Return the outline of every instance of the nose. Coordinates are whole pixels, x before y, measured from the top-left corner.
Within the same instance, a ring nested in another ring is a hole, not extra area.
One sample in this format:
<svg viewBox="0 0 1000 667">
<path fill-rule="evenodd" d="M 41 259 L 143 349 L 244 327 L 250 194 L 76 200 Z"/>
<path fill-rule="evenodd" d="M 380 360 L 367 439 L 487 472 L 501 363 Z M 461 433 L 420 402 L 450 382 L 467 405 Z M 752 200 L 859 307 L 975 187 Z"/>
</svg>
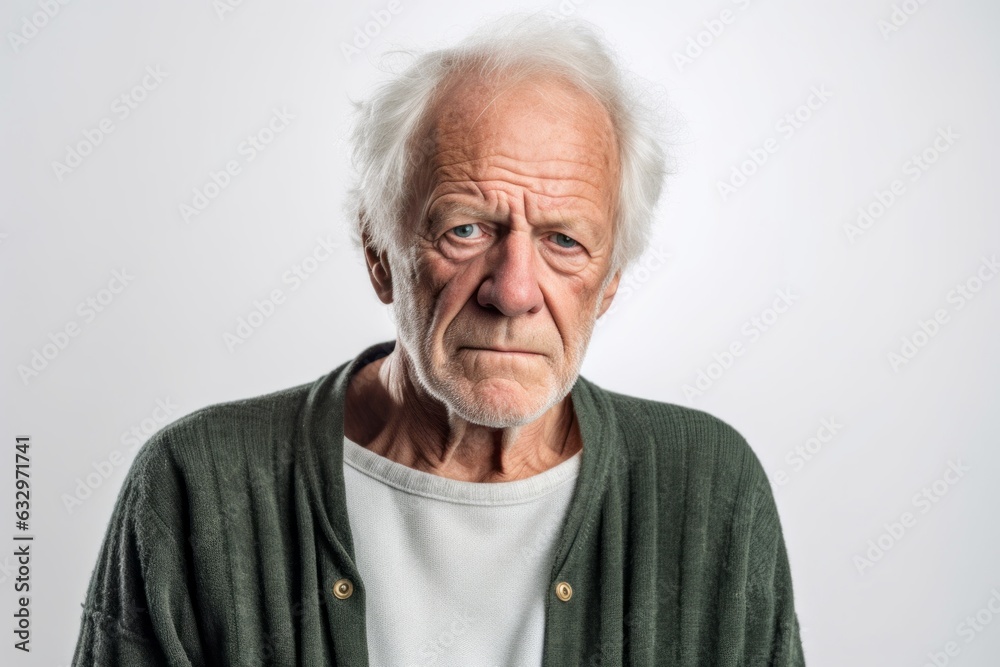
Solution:
<svg viewBox="0 0 1000 667">
<path fill-rule="evenodd" d="M 484 259 L 488 264 L 486 278 L 480 286 L 477 296 L 479 304 L 487 308 L 491 307 L 508 317 L 537 312 L 543 307 L 543 295 L 539 286 L 535 252 L 530 233 L 518 232 L 508 232 L 502 240 L 489 250 Z"/>
</svg>

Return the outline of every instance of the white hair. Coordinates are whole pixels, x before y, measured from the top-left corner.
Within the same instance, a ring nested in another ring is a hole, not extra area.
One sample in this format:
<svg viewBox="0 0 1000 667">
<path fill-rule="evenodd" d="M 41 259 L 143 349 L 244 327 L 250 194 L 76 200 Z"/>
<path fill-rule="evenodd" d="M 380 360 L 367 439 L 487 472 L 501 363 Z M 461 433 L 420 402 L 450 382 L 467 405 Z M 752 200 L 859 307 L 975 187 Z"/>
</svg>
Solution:
<svg viewBox="0 0 1000 667">
<path fill-rule="evenodd" d="M 452 73 L 470 73 L 485 76 L 509 74 L 519 77 L 542 73 L 561 77 L 596 99 L 608 112 L 618 144 L 621 173 L 615 214 L 614 245 L 608 278 L 619 269 L 624 270 L 647 249 L 654 210 L 666 176 L 672 172 L 660 137 L 664 124 L 645 87 L 632 82 L 607 44 L 592 25 L 579 19 L 555 19 L 541 13 L 518 14 L 489 21 L 455 46 L 414 56 L 407 68 L 379 87 L 368 101 L 356 103 L 356 118 L 351 137 L 355 182 L 349 191 L 346 205 L 353 243 L 362 247 L 361 233 L 366 233 L 375 252 L 393 254 L 404 249 L 399 244 L 409 199 L 412 169 L 433 151 L 433 139 L 419 136 L 436 93 Z"/>
</svg>

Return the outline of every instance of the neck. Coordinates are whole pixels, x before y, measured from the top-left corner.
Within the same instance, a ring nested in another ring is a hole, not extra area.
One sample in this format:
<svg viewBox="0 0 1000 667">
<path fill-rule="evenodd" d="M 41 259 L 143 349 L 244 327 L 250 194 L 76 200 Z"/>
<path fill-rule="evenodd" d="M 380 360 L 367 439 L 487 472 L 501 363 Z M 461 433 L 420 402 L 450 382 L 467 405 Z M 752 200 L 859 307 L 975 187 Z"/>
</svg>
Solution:
<svg viewBox="0 0 1000 667">
<path fill-rule="evenodd" d="M 393 352 L 363 367 L 351 378 L 345 399 L 344 433 L 346 437 L 374 452 L 409 467 L 456 480 L 478 482 L 502 482 L 519 480 L 538 474 L 568 459 L 583 448 L 571 401 L 568 395 L 535 421 L 525 425 L 507 428 L 492 428 L 464 420 L 427 392 L 415 381 L 413 372 L 402 348 L 398 344 Z"/>
</svg>

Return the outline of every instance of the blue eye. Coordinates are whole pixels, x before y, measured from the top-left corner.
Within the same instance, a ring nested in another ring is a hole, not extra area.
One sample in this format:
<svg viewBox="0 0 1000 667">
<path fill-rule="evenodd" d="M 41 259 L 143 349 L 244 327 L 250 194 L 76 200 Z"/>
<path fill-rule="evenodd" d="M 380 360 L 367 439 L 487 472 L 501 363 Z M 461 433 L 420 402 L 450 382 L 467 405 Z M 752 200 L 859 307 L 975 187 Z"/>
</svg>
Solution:
<svg viewBox="0 0 1000 667">
<path fill-rule="evenodd" d="M 466 224 L 453 228 L 453 231 L 458 237 L 463 238 L 470 238 L 474 231 L 476 227 L 472 224 Z"/>
<path fill-rule="evenodd" d="M 560 247 L 569 248 L 575 247 L 577 243 L 574 239 L 564 234 L 560 233 L 556 233 L 555 235 L 556 242 Z"/>
</svg>

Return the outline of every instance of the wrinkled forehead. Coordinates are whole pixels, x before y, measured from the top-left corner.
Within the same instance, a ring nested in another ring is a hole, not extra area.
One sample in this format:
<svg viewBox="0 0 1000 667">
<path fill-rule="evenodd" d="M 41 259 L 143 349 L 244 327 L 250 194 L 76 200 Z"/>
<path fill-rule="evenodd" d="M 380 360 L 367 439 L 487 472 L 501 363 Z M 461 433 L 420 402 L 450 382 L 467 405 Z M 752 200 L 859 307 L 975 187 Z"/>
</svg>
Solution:
<svg viewBox="0 0 1000 667">
<path fill-rule="evenodd" d="M 487 77 L 467 72 L 453 74 L 441 86 L 429 108 L 421 137 L 426 156 L 434 168 L 452 162 L 477 159 L 498 153 L 513 159 L 529 161 L 563 160 L 583 165 L 608 179 L 618 179 L 618 145 L 610 116 L 604 106 L 592 96 L 559 76 L 543 73 Z"/>
</svg>

